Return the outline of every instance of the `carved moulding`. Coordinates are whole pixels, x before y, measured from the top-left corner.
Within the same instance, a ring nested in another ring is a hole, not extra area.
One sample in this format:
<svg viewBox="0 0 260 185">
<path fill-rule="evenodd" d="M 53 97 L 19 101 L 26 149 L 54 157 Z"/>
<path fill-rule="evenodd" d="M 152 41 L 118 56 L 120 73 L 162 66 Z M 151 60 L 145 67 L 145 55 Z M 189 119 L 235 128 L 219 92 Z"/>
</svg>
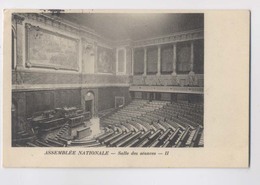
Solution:
<svg viewBox="0 0 260 185">
<path fill-rule="evenodd" d="M 12 20 L 16 22 L 18 24 L 22 25 L 24 20 L 26 19 L 24 17 L 17 14 L 13 14 L 12 16 Z"/>
<path fill-rule="evenodd" d="M 135 41 L 133 44 L 134 47 L 143 47 L 153 45 L 165 44 L 170 43 L 188 41 L 192 40 L 203 39 L 204 37 L 204 33 L 202 29 L 197 29 L 199 30 L 192 30 L 184 32 L 177 33 L 173 33 L 175 34 L 160 37 L 143 40 Z"/>
</svg>

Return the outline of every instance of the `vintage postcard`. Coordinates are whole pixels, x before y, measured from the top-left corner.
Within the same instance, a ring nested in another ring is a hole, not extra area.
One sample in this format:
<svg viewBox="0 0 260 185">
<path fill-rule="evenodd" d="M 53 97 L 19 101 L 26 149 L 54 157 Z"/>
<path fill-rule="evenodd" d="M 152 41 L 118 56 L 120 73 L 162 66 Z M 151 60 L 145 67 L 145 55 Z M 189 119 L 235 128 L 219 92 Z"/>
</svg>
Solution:
<svg viewBox="0 0 260 185">
<path fill-rule="evenodd" d="M 250 12 L 246 10 L 221 11 L 193 10 L 51 10 L 4 10 L 4 58 L 3 141 L 3 167 L 249 167 L 249 82 L 250 50 Z"/>
</svg>

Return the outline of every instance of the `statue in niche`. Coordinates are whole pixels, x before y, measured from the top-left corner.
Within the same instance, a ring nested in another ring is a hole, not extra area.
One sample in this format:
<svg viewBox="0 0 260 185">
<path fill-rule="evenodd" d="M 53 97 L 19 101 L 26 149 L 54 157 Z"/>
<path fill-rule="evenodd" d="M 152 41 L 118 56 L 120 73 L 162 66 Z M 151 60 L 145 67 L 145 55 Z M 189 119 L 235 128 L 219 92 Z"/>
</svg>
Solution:
<svg viewBox="0 0 260 185">
<path fill-rule="evenodd" d="M 94 49 L 92 44 L 86 43 L 84 45 L 84 53 L 87 53 L 91 55 L 92 57 L 94 54 L 94 50 L 93 52 Z"/>
<path fill-rule="evenodd" d="M 155 75 L 152 79 L 152 85 L 156 85 L 156 86 L 160 85 L 161 82 L 164 81 L 162 82 L 166 82 L 166 81 L 161 79 L 160 77 L 156 76 Z M 163 85 L 166 83 L 162 83 L 161 85 Z"/>
<path fill-rule="evenodd" d="M 22 74 L 19 72 L 17 72 L 16 75 L 16 83 L 19 84 L 23 84 L 24 82 Z"/>
<path fill-rule="evenodd" d="M 186 85 L 186 79 L 179 79 L 179 84 L 182 88 L 183 87 Z"/>
<path fill-rule="evenodd" d="M 178 80 L 176 76 L 172 76 L 172 85 L 174 86 L 178 86 L 179 84 Z"/>
<path fill-rule="evenodd" d="M 197 83 L 197 79 L 196 76 L 191 74 L 192 75 L 189 75 L 188 81 L 188 85 L 191 86 L 195 86 L 199 83 Z"/>
<path fill-rule="evenodd" d="M 146 76 L 142 76 L 141 79 L 142 83 L 140 84 L 149 85 L 147 83 Z"/>
<path fill-rule="evenodd" d="M 135 84 L 133 76 L 129 76 L 128 81 L 129 84 Z"/>
</svg>

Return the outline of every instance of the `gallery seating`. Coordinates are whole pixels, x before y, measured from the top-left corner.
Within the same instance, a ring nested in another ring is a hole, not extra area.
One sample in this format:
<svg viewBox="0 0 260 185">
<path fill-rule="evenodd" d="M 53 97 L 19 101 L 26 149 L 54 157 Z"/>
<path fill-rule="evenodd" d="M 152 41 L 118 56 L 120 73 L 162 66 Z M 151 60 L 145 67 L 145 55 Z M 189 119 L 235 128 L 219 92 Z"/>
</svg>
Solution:
<svg viewBox="0 0 260 185">
<path fill-rule="evenodd" d="M 118 110 L 111 115 L 107 117 L 102 118 L 101 121 L 102 126 L 112 126 L 116 127 L 118 124 L 126 128 L 121 132 L 123 133 L 118 135 L 112 134 L 112 138 L 108 140 L 106 144 L 111 147 L 121 147 L 125 146 L 134 147 L 188 147 L 199 146 L 200 140 L 203 135 L 203 105 L 192 104 L 184 102 L 154 101 L 141 100 L 135 99 L 129 104 Z"/>
<path fill-rule="evenodd" d="M 120 142 L 125 140 L 130 136 L 132 135 L 132 132 L 128 132 L 128 133 L 123 134 L 119 137 L 109 143 L 109 146 L 114 147 Z"/>
<path fill-rule="evenodd" d="M 178 129 L 177 129 L 169 135 L 169 136 L 164 142 L 161 146 L 162 147 L 170 147 L 174 146 L 175 142 L 178 138 L 180 136 L 181 130 L 179 127 Z"/>
<path fill-rule="evenodd" d="M 151 136 L 152 132 L 153 131 L 148 131 L 144 133 L 143 133 L 140 137 L 134 140 L 128 147 L 138 147 L 141 142 L 145 139 L 149 137 L 150 134 Z"/>
<path fill-rule="evenodd" d="M 128 138 L 127 139 L 122 141 L 123 142 L 120 142 L 115 146 L 120 147 L 126 147 L 127 145 L 131 145 L 129 144 L 141 135 L 141 131 L 138 132 L 132 135 Z"/>
<path fill-rule="evenodd" d="M 186 145 L 186 143 L 190 133 L 190 127 L 187 127 L 185 131 L 183 131 L 181 135 L 177 141 L 176 144 L 175 148 L 176 147 L 185 147 Z"/>
</svg>

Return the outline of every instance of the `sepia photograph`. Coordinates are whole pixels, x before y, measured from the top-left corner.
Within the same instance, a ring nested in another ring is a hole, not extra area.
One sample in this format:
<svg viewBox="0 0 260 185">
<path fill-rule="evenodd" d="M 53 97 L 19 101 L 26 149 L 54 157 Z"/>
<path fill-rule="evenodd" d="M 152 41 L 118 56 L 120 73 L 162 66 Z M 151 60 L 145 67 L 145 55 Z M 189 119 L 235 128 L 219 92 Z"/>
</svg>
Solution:
<svg viewBox="0 0 260 185">
<path fill-rule="evenodd" d="M 249 42 L 250 11 L 233 11 L 149 10 L 83 10 L 42 9 L 38 10 L 28 9 L 14 10 L 5 10 L 4 26 L 3 69 L 4 83 L 3 100 L 3 146 L 4 166 L 9 167 L 162 167 L 248 167 L 249 163 Z"/>
<path fill-rule="evenodd" d="M 259 182 L 260 160 L 259 129 L 260 85 L 259 81 L 260 39 L 260 6 L 257 6 L 257 0 L 239 0 L 232 2 L 223 0 L 199 1 L 190 0 L 182 1 L 174 0 L 156 1 L 85 0 L 39 1 L 4 0 L 0 4 L 1 11 L 0 60 L 0 88 L 2 88 L 0 100 L 0 164 L 0 184 L 43 185 L 53 184 L 62 185 L 80 184 L 103 185 L 162 185 L 166 184 L 209 185 L 254 185 Z"/>
<path fill-rule="evenodd" d="M 204 147 L 204 13 L 67 13 L 62 10 L 52 10 L 33 13 L 12 13 L 12 41 L 11 45 L 12 75 L 12 97 L 11 113 L 12 147 L 154 147 L 169 148 Z"/>
</svg>

